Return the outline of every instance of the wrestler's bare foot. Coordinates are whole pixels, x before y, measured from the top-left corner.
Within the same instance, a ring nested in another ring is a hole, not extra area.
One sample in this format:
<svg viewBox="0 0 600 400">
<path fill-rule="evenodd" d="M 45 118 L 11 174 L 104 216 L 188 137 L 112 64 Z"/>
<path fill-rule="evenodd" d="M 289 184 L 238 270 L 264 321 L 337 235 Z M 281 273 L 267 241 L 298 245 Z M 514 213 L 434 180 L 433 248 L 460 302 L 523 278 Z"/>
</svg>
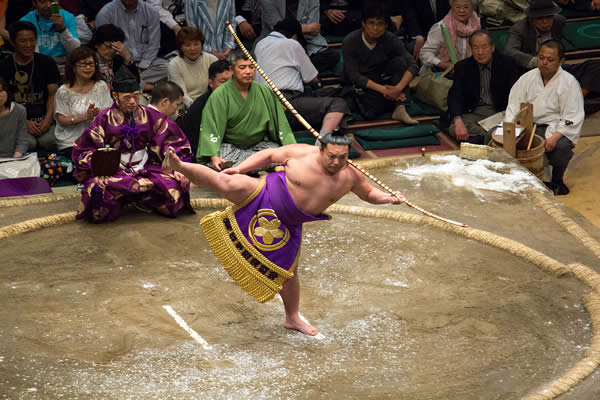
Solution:
<svg viewBox="0 0 600 400">
<path fill-rule="evenodd" d="M 319 333 L 317 328 L 314 327 L 301 319 L 299 315 L 294 316 L 296 317 L 287 318 L 283 326 L 288 329 L 292 329 L 297 330 L 303 333 L 311 336 L 315 336 Z"/>
<path fill-rule="evenodd" d="M 162 165 L 163 170 L 168 170 L 179 171 L 179 170 L 181 166 L 181 161 L 172 147 L 168 147 L 170 148 L 165 152 L 164 159 Z"/>
</svg>

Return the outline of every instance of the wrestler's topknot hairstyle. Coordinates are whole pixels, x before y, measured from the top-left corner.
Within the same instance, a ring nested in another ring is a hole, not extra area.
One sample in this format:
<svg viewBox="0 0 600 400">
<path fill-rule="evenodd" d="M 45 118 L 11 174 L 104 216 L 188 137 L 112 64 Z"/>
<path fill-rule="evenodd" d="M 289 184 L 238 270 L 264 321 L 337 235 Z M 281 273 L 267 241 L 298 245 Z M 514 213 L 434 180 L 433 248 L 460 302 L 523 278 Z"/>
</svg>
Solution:
<svg viewBox="0 0 600 400">
<path fill-rule="evenodd" d="M 341 146 L 350 146 L 352 142 L 353 138 L 352 134 L 350 134 L 343 130 L 340 129 L 333 132 L 329 132 L 322 134 L 319 140 L 321 145 L 321 149 L 325 149 L 327 146 L 329 144 Z"/>
</svg>

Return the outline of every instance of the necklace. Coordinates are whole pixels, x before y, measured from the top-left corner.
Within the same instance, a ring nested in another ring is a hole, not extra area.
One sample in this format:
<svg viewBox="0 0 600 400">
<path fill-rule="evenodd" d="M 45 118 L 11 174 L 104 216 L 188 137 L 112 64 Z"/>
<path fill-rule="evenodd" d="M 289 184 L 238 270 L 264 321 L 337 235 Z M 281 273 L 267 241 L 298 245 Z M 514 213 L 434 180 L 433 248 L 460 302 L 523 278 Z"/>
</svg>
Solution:
<svg viewBox="0 0 600 400">
<path fill-rule="evenodd" d="M 33 92 L 32 82 L 32 78 L 34 74 L 35 62 L 35 57 L 32 58 L 31 65 L 31 71 L 29 74 L 25 71 L 19 69 L 14 55 L 13 56 L 13 62 L 15 70 L 14 79 L 18 88 L 18 93 L 14 93 L 21 99 L 17 99 L 19 103 L 28 104 L 29 96 L 26 96 Z"/>
<path fill-rule="evenodd" d="M 201 81 L 205 78 L 205 74 L 202 73 L 202 71 L 199 75 L 194 69 L 194 67 L 198 67 L 198 66 L 202 65 L 202 53 L 195 61 L 193 61 L 187 58 L 188 57 L 184 58 L 183 63 L 188 71 L 197 81 Z"/>
<path fill-rule="evenodd" d="M 39 14 L 36 13 L 36 19 L 37 25 L 41 32 L 46 33 L 50 33 L 55 30 L 55 26 L 53 23 L 51 26 L 48 30 L 45 30 L 42 26 L 40 22 L 40 19 Z"/>
</svg>

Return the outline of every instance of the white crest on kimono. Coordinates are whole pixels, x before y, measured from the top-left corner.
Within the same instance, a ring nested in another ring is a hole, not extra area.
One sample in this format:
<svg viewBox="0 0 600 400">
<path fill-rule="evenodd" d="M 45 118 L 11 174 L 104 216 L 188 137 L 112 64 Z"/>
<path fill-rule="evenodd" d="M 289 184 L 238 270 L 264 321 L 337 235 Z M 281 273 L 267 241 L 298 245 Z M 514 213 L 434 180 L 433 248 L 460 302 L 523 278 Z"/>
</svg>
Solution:
<svg viewBox="0 0 600 400">
<path fill-rule="evenodd" d="M 218 139 L 218 137 L 211 133 L 210 136 L 210 141 L 213 143 L 217 143 Z"/>
</svg>

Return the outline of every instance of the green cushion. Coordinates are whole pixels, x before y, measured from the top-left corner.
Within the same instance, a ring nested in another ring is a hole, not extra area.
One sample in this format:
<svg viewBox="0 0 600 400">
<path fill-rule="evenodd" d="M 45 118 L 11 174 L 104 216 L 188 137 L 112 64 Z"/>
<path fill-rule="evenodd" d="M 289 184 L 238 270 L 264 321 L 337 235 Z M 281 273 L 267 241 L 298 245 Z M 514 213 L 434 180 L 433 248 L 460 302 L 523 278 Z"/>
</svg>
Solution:
<svg viewBox="0 0 600 400">
<path fill-rule="evenodd" d="M 562 8 L 561 14 L 567 18 L 567 19 L 578 18 L 594 16 L 600 16 L 600 11 L 593 10 L 581 11 L 576 10 L 567 8 Z"/>
<path fill-rule="evenodd" d="M 359 137 L 363 139 L 373 141 L 405 139 L 409 138 L 429 136 L 433 135 L 440 130 L 432 125 L 415 125 L 417 126 L 402 127 L 383 129 L 367 129 L 355 131 L 355 137 Z"/>
<path fill-rule="evenodd" d="M 360 130 L 355 132 L 355 137 L 364 150 L 372 150 L 393 148 L 414 146 L 435 144 L 440 145 L 439 139 L 434 134 L 440 130 L 431 125 L 419 125 L 409 127 L 385 129 L 370 129 Z"/>
<path fill-rule="evenodd" d="M 600 19 L 584 21 L 568 21 L 565 26 L 564 31 L 566 37 L 572 42 L 576 49 L 580 50 L 589 49 L 595 49 L 600 48 Z M 567 42 L 565 43 L 567 51 L 574 50 L 573 46 Z"/>
<path fill-rule="evenodd" d="M 358 151 L 351 147 L 349 153 L 349 158 L 352 159 L 360 157 L 361 154 Z"/>
<path fill-rule="evenodd" d="M 335 69 L 334 74 L 335 76 L 339 76 L 339 77 L 343 76 L 344 71 L 343 68 L 343 54 L 340 50 L 340 57 Z"/>
<path fill-rule="evenodd" d="M 310 132 L 304 131 L 302 132 L 295 132 L 294 135 L 297 143 L 305 144 L 314 145 L 316 139 Z"/>
<path fill-rule="evenodd" d="M 435 116 L 439 115 L 444 112 L 432 106 L 413 98 L 411 103 L 406 104 L 406 108 L 409 115 L 414 116 Z M 374 120 L 392 120 L 392 113 L 386 113 L 377 116 Z M 365 121 L 364 117 L 360 113 L 352 112 L 352 119 L 356 122 L 361 121 Z"/>
<path fill-rule="evenodd" d="M 438 109 L 435 107 L 415 99 L 414 98 L 413 102 L 406 105 L 406 109 L 409 115 L 414 116 L 435 116 L 439 115 L 443 113 L 443 111 Z"/>
<path fill-rule="evenodd" d="M 422 137 L 415 137 L 403 139 L 390 140 L 378 141 L 371 141 L 358 137 L 355 138 L 361 146 L 362 146 L 364 150 L 376 150 L 394 148 L 410 147 L 414 146 L 433 145 L 439 145 L 440 143 L 439 139 L 435 136 L 426 136 Z"/>
<path fill-rule="evenodd" d="M 591 49 L 595 49 L 600 48 L 600 19 L 593 19 L 595 20 L 577 21 L 567 21 L 564 29 L 565 37 L 573 43 L 573 45 L 567 41 L 565 41 L 565 46 L 567 51 Z M 493 30 L 489 32 L 493 37 L 496 49 L 502 51 L 505 47 L 508 36 L 508 28 L 505 29 Z"/>
<path fill-rule="evenodd" d="M 493 39 L 495 47 L 498 51 L 502 51 L 505 47 L 508 36 L 508 28 L 504 29 L 492 30 L 489 31 Z"/>
<path fill-rule="evenodd" d="M 345 37 L 345 36 L 326 35 L 324 35 L 325 38 L 328 44 L 338 43 L 342 43 Z"/>
</svg>

